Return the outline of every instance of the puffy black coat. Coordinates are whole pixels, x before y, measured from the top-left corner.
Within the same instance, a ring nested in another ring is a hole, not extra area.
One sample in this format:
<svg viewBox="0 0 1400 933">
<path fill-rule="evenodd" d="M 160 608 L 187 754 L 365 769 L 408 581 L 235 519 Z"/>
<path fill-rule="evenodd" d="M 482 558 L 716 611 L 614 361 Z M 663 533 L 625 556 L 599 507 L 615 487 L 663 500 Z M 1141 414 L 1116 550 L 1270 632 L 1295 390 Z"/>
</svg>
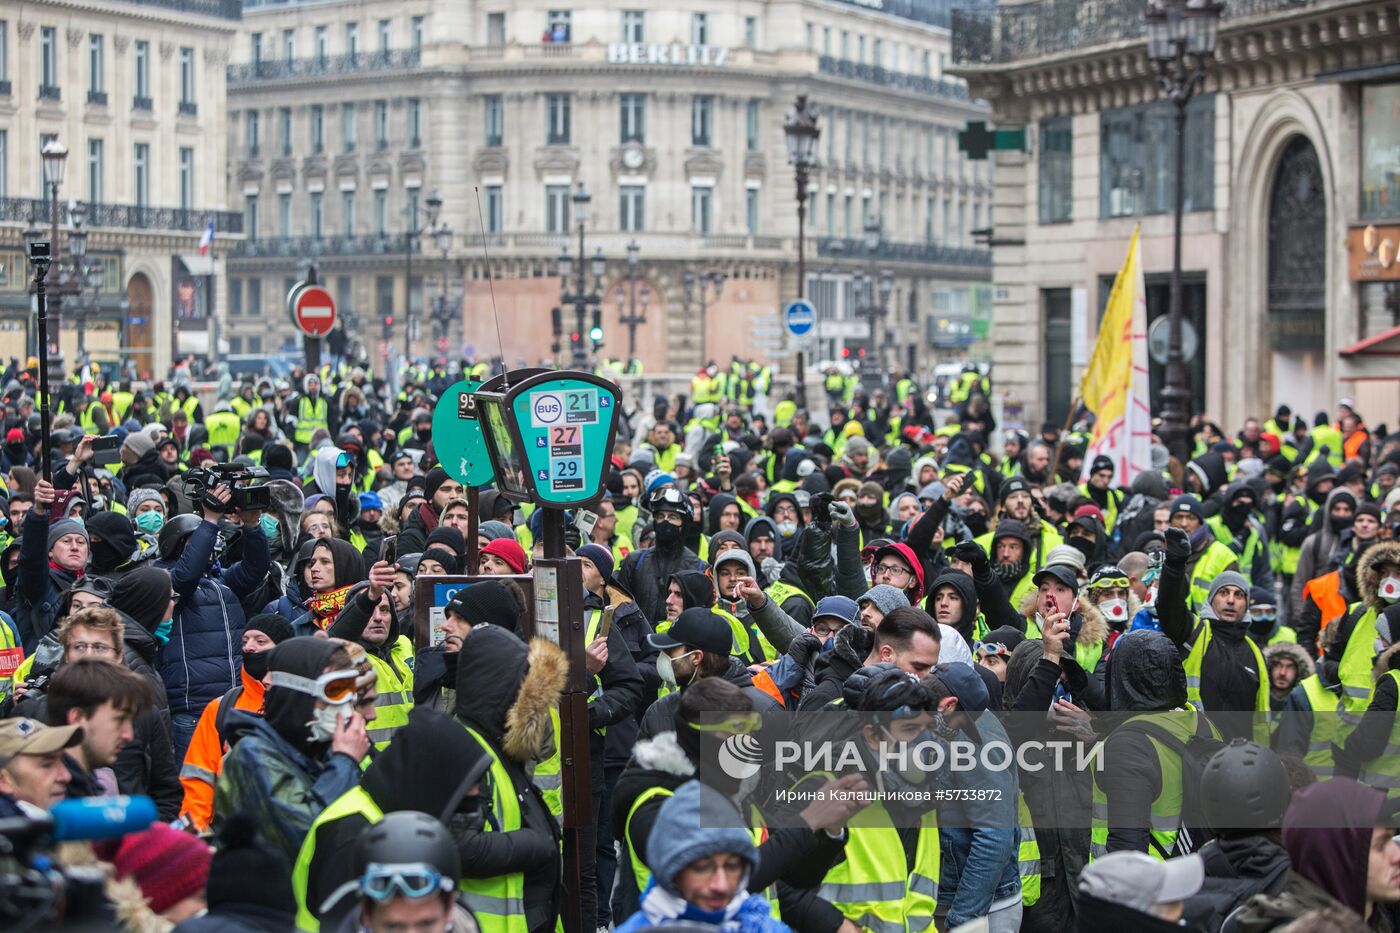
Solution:
<svg viewBox="0 0 1400 933">
<path fill-rule="evenodd" d="M 238 684 L 241 664 L 241 640 L 245 618 L 240 602 L 261 584 L 271 565 L 266 538 L 260 534 L 244 535 L 244 558 L 221 574 L 211 572 L 211 558 L 219 528 L 207 520 L 191 533 L 178 560 L 157 563 L 170 571 L 175 592 L 179 597 L 170 639 L 160 652 L 159 663 L 171 713 L 200 713 L 207 704 Z"/>
<path fill-rule="evenodd" d="M 75 575 L 50 568 L 48 541 L 49 516 L 47 512 L 42 513 L 32 508 L 26 515 L 22 525 L 15 620 L 27 654 L 31 653 L 41 638 L 54 628 L 59 604 L 65 591 L 71 588 L 76 580 Z"/>
</svg>

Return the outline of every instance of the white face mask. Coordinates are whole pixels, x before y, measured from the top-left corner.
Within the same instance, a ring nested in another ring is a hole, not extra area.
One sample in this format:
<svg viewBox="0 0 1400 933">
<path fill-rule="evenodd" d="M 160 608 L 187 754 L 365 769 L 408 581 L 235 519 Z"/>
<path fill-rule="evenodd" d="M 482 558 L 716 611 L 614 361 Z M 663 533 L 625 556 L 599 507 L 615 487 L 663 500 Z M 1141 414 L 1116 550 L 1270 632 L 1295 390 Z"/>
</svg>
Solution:
<svg viewBox="0 0 1400 933">
<path fill-rule="evenodd" d="M 679 686 L 673 665 L 672 658 L 664 652 L 659 652 L 656 664 L 657 672 L 663 682 L 675 686 Z M 694 673 L 689 680 L 694 681 Z"/>
<path fill-rule="evenodd" d="M 309 728 L 311 741 L 320 743 L 332 741 L 340 719 L 348 717 L 353 714 L 353 699 L 340 704 L 328 704 L 314 710 L 312 720 L 307 724 Z"/>
<path fill-rule="evenodd" d="M 784 537 L 789 537 L 796 533 L 798 526 L 796 522 L 790 521 L 777 522 L 779 533 Z"/>
<path fill-rule="evenodd" d="M 1099 607 L 1105 617 L 1111 621 L 1126 621 L 1128 613 L 1128 602 L 1123 599 L 1110 599 L 1100 602 Z"/>
<path fill-rule="evenodd" d="M 1155 583 L 1149 587 L 1147 594 L 1147 598 L 1144 605 L 1151 607 L 1155 606 L 1156 601 L 1158 594 L 1158 585 Z"/>
<path fill-rule="evenodd" d="M 1387 602 L 1393 603 L 1400 599 L 1400 578 L 1389 576 L 1382 580 L 1378 589 L 1378 593 L 1379 597 Z"/>
</svg>

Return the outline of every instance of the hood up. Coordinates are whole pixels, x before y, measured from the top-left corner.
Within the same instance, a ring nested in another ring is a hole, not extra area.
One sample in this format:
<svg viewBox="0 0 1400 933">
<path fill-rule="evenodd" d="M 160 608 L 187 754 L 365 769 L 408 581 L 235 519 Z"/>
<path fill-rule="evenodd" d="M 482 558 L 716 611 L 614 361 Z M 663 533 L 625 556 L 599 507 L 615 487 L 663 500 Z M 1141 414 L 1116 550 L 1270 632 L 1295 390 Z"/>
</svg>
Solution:
<svg viewBox="0 0 1400 933">
<path fill-rule="evenodd" d="M 499 745 L 505 754 L 522 765 L 541 758 L 551 734 L 550 710 L 556 708 L 567 678 L 568 662 L 560 648 L 541 638 L 532 639 L 528 646 L 512 633 L 491 624 L 473 629 L 460 654 L 457 673 L 456 716 Z"/>
<path fill-rule="evenodd" d="M 363 775 L 361 784 L 386 813 L 410 810 L 422 812 L 444 822 L 452 816 L 472 785 L 478 782 L 489 766 L 490 758 L 477 742 L 448 715 L 429 707 L 420 706 L 413 710 L 406 725 L 394 737 L 404 740 L 392 742 L 373 762 Z"/>
<path fill-rule="evenodd" d="M 1116 642 L 1108 664 L 1108 687 L 1110 708 L 1116 712 L 1164 711 L 1183 707 L 1186 702 L 1186 677 L 1176 646 L 1162 633 L 1149 630 L 1136 630 L 1120 637 Z"/>
<path fill-rule="evenodd" d="M 1357 571 L 1357 582 L 1363 602 L 1370 608 L 1383 611 L 1389 604 L 1379 598 L 1378 591 L 1382 578 L 1380 567 L 1385 564 L 1392 564 L 1400 566 L 1400 541 L 1387 540 L 1378 542 L 1370 546 L 1361 558 Z"/>
</svg>

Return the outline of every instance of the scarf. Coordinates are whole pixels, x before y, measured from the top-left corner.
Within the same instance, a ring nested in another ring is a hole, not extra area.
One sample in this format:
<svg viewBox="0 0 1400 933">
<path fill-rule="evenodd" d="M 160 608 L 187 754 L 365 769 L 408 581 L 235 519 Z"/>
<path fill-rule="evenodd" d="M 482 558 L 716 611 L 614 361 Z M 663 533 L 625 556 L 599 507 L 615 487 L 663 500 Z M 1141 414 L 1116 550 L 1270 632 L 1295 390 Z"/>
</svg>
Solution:
<svg viewBox="0 0 1400 933">
<path fill-rule="evenodd" d="M 641 900 L 640 909 L 652 926 L 678 922 L 704 925 L 717 928 L 724 933 L 761 933 L 770 928 L 770 905 L 764 897 L 750 894 L 747 889 L 749 873 L 745 872 L 734 897 L 722 911 L 714 912 L 702 910 L 658 885 L 654 877 Z"/>
<path fill-rule="evenodd" d="M 306 599 L 305 604 L 311 614 L 313 624 L 319 629 L 324 631 L 329 628 L 345 605 L 352 586 L 346 586 L 341 588 L 330 590 L 324 593 L 310 595 Z"/>
<path fill-rule="evenodd" d="M 85 576 L 85 572 L 81 570 L 74 572 L 62 567 L 52 560 L 49 563 L 50 570 L 65 574 L 72 576 L 77 580 L 81 580 Z"/>
</svg>

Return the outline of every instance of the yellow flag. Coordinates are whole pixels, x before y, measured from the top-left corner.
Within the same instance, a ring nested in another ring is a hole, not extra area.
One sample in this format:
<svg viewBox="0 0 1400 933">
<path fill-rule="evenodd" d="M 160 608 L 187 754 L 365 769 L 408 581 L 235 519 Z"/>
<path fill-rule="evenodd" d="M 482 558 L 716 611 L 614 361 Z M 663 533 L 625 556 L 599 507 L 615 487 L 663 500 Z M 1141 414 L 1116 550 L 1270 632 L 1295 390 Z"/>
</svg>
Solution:
<svg viewBox="0 0 1400 933">
<path fill-rule="evenodd" d="M 1137 474 L 1150 468 L 1151 422 L 1147 364 L 1146 293 L 1140 258 L 1139 230 L 1135 228 L 1130 242 L 1127 257 L 1114 282 L 1091 358 L 1080 383 L 1080 396 L 1086 408 L 1095 414 L 1095 422 L 1084 461 L 1083 475 L 1086 480 L 1096 458 L 1104 455 L 1114 461 L 1116 485 L 1128 486 Z"/>
</svg>

